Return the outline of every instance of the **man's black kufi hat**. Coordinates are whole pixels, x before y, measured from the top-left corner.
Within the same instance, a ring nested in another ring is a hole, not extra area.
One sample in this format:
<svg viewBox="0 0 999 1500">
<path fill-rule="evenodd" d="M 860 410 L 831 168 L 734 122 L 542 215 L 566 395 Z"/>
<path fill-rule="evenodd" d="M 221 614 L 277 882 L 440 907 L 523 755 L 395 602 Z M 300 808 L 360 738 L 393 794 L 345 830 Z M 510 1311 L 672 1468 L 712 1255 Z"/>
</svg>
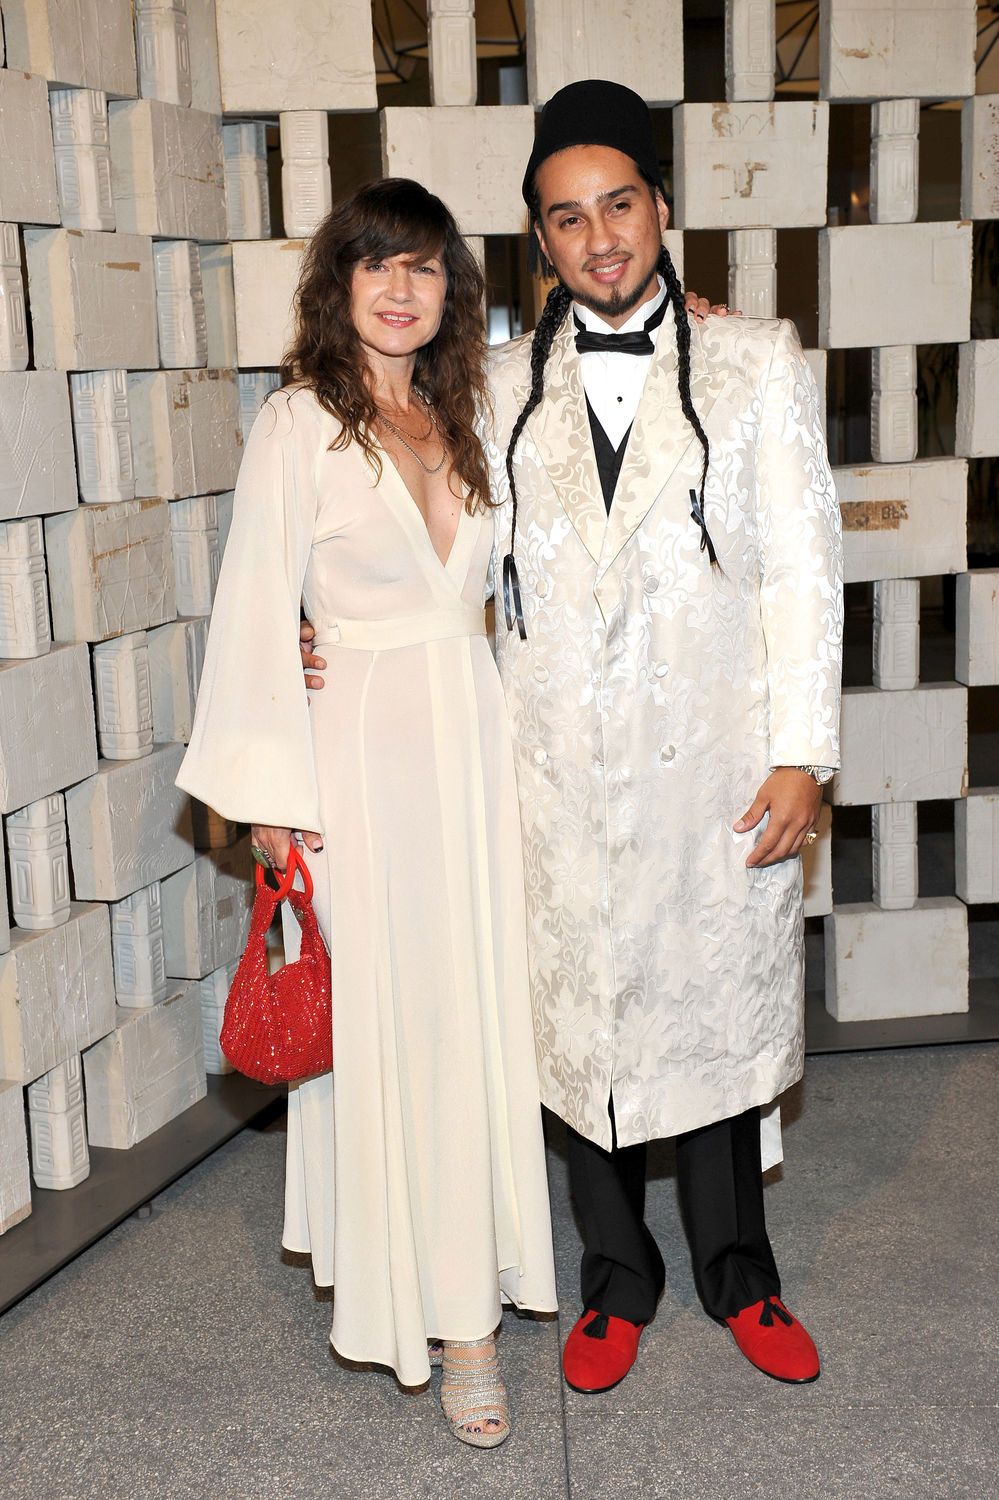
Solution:
<svg viewBox="0 0 999 1500">
<path fill-rule="evenodd" d="M 644 100 L 631 89 L 611 81 L 591 79 L 570 84 L 555 94 L 543 108 L 538 121 L 534 146 L 524 177 L 523 190 L 524 200 L 529 202 L 536 170 L 549 156 L 573 146 L 600 145 L 616 149 L 632 159 L 647 178 L 665 195 L 658 161 L 650 112 Z"/>
</svg>

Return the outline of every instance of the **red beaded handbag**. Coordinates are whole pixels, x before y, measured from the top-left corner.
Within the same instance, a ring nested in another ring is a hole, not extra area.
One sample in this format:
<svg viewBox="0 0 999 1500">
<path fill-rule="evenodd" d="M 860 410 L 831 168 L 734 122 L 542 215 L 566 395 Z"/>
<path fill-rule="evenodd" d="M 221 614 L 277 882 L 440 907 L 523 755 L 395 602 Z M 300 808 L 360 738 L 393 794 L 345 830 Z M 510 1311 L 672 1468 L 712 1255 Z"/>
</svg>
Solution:
<svg viewBox="0 0 999 1500">
<path fill-rule="evenodd" d="M 256 891 L 249 936 L 227 998 L 220 1036 L 221 1050 L 238 1071 L 263 1083 L 292 1082 L 332 1068 L 332 1004 L 330 959 L 312 907 L 313 883 L 307 865 L 292 848 L 284 877 L 276 890 L 268 884 L 262 866 L 256 866 Z M 299 959 L 270 974 L 267 958 L 266 936 L 278 904 L 287 898 L 301 926 L 301 950 Z M 296 870 L 303 872 L 304 892 L 293 888 Z"/>
</svg>

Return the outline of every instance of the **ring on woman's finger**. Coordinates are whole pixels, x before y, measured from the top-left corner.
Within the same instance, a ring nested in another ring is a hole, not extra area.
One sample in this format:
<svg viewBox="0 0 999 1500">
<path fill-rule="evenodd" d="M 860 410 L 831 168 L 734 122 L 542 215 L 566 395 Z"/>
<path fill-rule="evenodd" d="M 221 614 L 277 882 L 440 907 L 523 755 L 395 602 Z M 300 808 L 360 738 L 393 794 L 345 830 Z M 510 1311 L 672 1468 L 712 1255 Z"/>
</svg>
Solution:
<svg viewBox="0 0 999 1500">
<path fill-rule="evenodd" d="M 813 830 L 806 835 L 804 842 L 809 845 L 816 841 L 818 835 L 817 831 Z"/>
<path fill-rule="evenodd" d="M 252 844 L 251 852 L 255 861 L 266 868 L 273 868 L 274 862 L 271 856 L 264 850 L 258 846 Z"/>
</svg>

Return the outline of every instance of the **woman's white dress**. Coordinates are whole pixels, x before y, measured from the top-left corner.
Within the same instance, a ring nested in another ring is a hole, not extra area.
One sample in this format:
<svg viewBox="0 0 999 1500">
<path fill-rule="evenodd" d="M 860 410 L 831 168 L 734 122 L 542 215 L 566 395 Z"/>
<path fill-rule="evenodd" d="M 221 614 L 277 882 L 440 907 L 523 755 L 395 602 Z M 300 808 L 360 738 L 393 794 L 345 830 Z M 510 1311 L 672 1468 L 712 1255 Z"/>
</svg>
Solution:
<svg viewBox="0 0 999 1500">
<path fill-rule="evenodd" d="M 357 447 L 328 451 L 340 427 L 304 388 L 272 396 L 248 437 L 213 613 L 193 735 L 177 782 L 228 819 L 320 831 L 324 852 L 309 858 L 319 923 L 332 953 L 334 1071 L 290 1090 L 284 1245 L 311 1254 L 316 1281 L 335 1288 L 331 1341 L 342 1356 L 390 1365 L 406 1385 L 428 1378 L 427 1337 L 475 1338 L 487 1335 L 499 1320 L 501 1298 L 538 1311 L 557 1307 L 527 968 L 519 812 L 508 721 L 483 621 L 493 530 L 491 516 L 462 514 L 447 564 L 440 562 L 415 503 L 387 454 L 379 481 Z M 308 703 L 297 642 L 302 599 L 327 665 L 325 688 Z"/>
</svg>

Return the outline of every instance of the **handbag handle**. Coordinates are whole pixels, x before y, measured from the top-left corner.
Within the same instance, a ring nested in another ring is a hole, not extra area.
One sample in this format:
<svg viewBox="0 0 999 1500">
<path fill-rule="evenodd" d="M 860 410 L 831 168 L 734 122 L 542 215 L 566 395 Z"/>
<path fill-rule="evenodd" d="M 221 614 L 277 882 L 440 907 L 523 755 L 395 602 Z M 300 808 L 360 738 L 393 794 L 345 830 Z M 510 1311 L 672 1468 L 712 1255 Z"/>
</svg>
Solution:
<svg viewBox="0 0 999 1500">
<path fill-rule="evenodd" d="M 292 845 L 290 849 L 286 870 L 283 876 L 280 876 L 276 896 L 278 903 L 287 897 L 293 887 L 297 869 L 302 871 L 305 900 L 311 902 L 313 898 L 313 881 L 307 865 Z M 267 872 L 258 862 L 255 871 L 256 884 L 259 889 L 266 884 Z"/>
</svg>

